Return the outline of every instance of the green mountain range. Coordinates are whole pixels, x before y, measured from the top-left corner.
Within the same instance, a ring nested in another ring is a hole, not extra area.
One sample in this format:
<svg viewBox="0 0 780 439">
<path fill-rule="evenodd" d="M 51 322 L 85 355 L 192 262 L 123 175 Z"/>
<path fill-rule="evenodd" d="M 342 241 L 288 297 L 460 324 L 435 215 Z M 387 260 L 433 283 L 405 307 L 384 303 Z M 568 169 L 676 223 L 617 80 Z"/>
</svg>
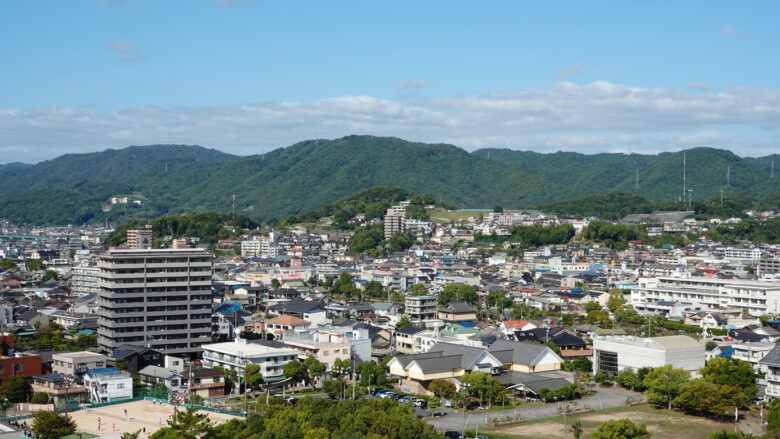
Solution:
<svg viewBox="0 0 780 439">
<path fill-rule="evenodd" d="M 42 224 L 57 224 L 154 218 L 162 214 L 210 211 L 231 212 L 235 195 L 235 211 L 261 221 L 309 212 L 361 190 L 378 186 L 399 188 L 419 194 L 430 194 L 438 202 L 458 207 L 515 208 L 554 204 L 606 192 L 625 192 L 656 202 L 672 202 L 682 197 L 682 152 L 653 155 L 602 154 L 588 155 L 566 152 L 549 154 L 499 149 L 484 149 L 470 153 L 453 145 L 415 143 L 396 138 L 364 136 L 349 136 L 333 140 L 309 140 L 259 155 L 236 156 L 196 146 L 174 145 L 135 146 L 89 154 L 69 154 L 33 165 L 17 164 L 0 165 L 0 218 Z M 686 151 L 688 186 L 694 199 L 708 199 L 720 193 L 729 172 L 729 192 L 754 197 L 780 192 L 780 178 L 770 178 L 772 159 L 780 166 L 780 157 L 742 158 L 726 150 L 697 148 Z M 110 197 L 128 196 L 135 202 L 110 204 Z"/>
</svg>

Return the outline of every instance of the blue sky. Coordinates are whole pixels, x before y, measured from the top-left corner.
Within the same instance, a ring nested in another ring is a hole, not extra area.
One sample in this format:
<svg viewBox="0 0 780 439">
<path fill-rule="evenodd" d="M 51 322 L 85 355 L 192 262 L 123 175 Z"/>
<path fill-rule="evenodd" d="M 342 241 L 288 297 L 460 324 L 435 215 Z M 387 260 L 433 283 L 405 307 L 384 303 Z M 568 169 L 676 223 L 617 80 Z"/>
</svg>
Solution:
<svg viewBox="0 0 780 439">
<path fill-rule="evenodd" d="M 742 155 L 762 155 L 780 150 L 780 58 L 776 54 L 780 39 L 779 2 L 671 2 L 572 2 L 362 1 L 158 0 L 27 0 L 0 4 L 0 163 L 15 161 L 37 162 L 67 152 L 84 152 L 133 144 L 172 143 L 198 144 L 241 154 L 257 153 L 313 137 L 332 138 L 350 134 L 392 135 L 413 140 L 452 143 L 466 148 L 503 147 L 538 150 L 655 152 L 704 145 L 729 148 Z"/>
</svg>

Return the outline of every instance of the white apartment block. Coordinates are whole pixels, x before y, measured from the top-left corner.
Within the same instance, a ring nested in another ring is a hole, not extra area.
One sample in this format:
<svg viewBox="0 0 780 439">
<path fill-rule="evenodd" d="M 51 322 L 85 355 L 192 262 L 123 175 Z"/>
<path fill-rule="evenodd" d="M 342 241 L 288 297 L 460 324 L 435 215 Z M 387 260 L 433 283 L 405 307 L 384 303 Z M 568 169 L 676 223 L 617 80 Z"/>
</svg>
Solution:
<svg viewBox="0 0 780 439">
<path fill-rule="evenodd" d="M 747 310 L 752 315 L 774 314 L 780 312 L 780 283 L 748 280 L 738 280 L 698 277 L 680 278 L 661 277 L 657 278 L 639 278 L 637 286 L 632 288 L 631 297 L 631 303 L 636 308 L 643 308 L 645 303 L 661 301 L 699 303 L 704 308 L 731 308 Z"/>
<path fill-rule="evenodd" d="M 762 251 L 758 248 L 730 248 L 732 247 L 724 249 L 724 259 L 737 262 L 741 261 L 750 262 L 757 262 L 761 259 Z"/>
<path fill-rule="evenodd" d="M 277 348 L 251 343 L 244 343 L 237 341 L 203 345 L 203 363 L 205 367 L 211 368 L 218 366 L 231 370 L 237 371 L 239 376 L 243 374 L 245 365 L 250 363 L 258 365 L 261 373 L 266 381 L 276 381 L 284 378 L 283 368 L 286 363 L 292 361 L 297 361 L 300 351 L 293 348 Z"/>
<path fill-rule="evenodd" d="M 90 294 L 97 294 L 100 290 L 98 284 L 100 269 L 96 267 L 75 266 L 71 270 L 71 276 L 70 283 L 72 293 L 78 296 L 82 296 Z"/>
</svg>

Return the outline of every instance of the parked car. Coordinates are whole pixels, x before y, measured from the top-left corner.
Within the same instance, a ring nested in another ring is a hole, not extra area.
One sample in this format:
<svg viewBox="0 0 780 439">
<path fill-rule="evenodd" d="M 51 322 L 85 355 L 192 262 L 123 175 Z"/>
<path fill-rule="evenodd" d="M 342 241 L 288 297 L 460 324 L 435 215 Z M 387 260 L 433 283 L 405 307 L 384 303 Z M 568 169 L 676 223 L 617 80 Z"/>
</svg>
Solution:
<svg viewBox="0 0 780 439">
<path fill-rule="evenodd" d="M 461 433 L 457 431 L 447 431 L 444 433 L 444 437 L 450 439 L 465 439 Z"/>
</svg>

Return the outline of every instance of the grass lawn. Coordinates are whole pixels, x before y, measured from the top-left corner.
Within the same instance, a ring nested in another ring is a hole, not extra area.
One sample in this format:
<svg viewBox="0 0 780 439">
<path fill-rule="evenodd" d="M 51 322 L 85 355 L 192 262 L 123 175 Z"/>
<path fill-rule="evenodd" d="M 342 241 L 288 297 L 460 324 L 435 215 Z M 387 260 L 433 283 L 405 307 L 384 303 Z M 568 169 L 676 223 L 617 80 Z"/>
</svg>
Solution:
<svg viewBox="0 0 780 439">
<path fill-rule="evenodd" d="M 611 409 L 579 415 L 567 416 L 566 422 L 569 427 L 576 421 L 580 421 L 584 431 L 583 437 L 588 438 L 603 423 L 609 420 L 627 418 L 636 423 L 645 423 L 653 438 L 666 438 L 705 439 L 711 434 L 721 430 L 734 431 L 734 424 L 719 422 L 708 419 L 686 415 L 680 412 L 658 409 L 646 404 L 636 406 Z M 563 416 L 558 416 L 505 427 L 485 428 L 479 432 L 488 435 L 491 439 L 530 438 L 536 439 L 545 438 L 559 438 L 564 437 L 564 420 Z M 567 436 L 571 436 L 570 429 Z"/>
</svg>

